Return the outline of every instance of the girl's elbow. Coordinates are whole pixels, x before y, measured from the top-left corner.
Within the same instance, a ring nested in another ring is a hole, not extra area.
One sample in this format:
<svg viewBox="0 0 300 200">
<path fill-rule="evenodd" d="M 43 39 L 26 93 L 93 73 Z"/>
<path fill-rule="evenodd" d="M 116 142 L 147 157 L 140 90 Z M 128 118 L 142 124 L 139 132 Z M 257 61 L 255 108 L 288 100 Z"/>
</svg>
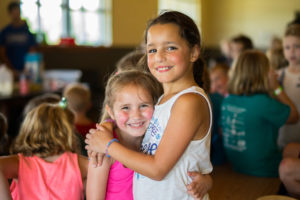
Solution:
<svg viewBox="0 0 300 200">
<path fill-rule="evenodd" d="M 162 170 L 158 169 L 156 171 L 155 169 L 151 175 L 151 177 L 148 177 L 154 180 L 159 181 L 163 180 L 167 174 L 168 173 L 164 171 L 166 170 Z"/>
</svg>

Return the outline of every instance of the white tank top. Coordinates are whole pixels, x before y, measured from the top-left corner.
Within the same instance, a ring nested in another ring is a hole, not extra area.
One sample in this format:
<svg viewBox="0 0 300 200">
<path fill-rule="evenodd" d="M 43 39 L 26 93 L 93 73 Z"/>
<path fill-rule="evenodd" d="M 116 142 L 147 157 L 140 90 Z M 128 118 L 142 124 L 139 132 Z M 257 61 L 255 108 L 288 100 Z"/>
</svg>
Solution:
<svg viewBox="0 0 300 200">
<path fill-rule="evenodd" d="M 211 134 L 210 134 L 212 122 L 212 112 L 210 102 L 202 89 L 194 86 L 184 90 L 175 95 L 166 102 L 160 105 L 156 105 L 154 113 L 148 129 L 147 130 L 142 145 L 142 149 L 144 153 L 154 155 L 162 137 L 170 116 L 172 107 L 176 100 L 182 95 L 186 93 L 196 93 L 204 97 L 209 105 L 210 115 L 210 123 L 209 130 L 203 138 L 199 140 L 191 141 L 186 150 L 176 164 L 163 180 L 159 181 L 153 180 L 138 173 L 134 173 L 133 184 L 134 200 L 175 200 L 175 199 L 182 200 L 194 199 L 187 192 L 186 185 L 192 182 L 191 178 L 187 174 L 188 171 L 196 171 L 205 174 L 212 172 L 212 165 L 210 161 L 210 146 Z M 203 199 L 206 200 L 209 198 L 207 193 Z M 162 97 L 158 100 L 160 101 Z"/>
</svg>

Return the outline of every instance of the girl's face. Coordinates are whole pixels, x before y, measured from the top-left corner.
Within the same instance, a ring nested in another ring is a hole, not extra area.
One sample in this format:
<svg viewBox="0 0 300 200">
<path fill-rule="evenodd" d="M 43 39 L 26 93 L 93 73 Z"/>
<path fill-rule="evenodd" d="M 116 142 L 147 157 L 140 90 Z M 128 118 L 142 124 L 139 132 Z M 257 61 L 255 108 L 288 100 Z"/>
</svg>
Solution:
<svg viewBox="0 0 300 200">
<path fill-rule="evenodd" d="M 131 85 L 124 86 L 116 95 L 115 101 L 113 105 L 113 109 L 107 108 L 108 112 L 112 119 L 114 119 L 122 135 L 123 133 L 128 134 L 132 136 L 137 137 L 143 136 L 149 124 L 153 114 L 154 108 L 153 101 L 150 93 L 141 87 L 136 85 L 130 84 Z"/>
<path fill-rule="evenodd" d="M 226 73 L 224 73 L 224 71 L 220 69 L 217 69 L 211 73 L 210 74 L 211 88 L 212 92 L 216 92 L 224 96 L 228 95 L 227 94 L 227 87 L 228 77 Z"/>
<path fill-rule="evenodd" d="M 287 60 L 291 66 L 300 65 L 300 37 L 292 36 L 287 36 L 285 37 L 284 37 L 283 41 L 284 55 Z"/>
<path fill-rule="evenodd" d="M 176 81 L 183 78 L 190 77 L 192 73 L 193 63 L 198 59 L 199 53 L 199 48 L 195 47 L 191 49 L 188 45 L 187 41 L 179 35 L 179 28 L 177 25 L 170 23 L 166 24 L 156 24 L 151 26 L 148 31 L 147 36 L 147 56 L 148 66 L 151 73 L 156 77 L 159 82 L 164 83 L 168 83 Z"/>
</svg>

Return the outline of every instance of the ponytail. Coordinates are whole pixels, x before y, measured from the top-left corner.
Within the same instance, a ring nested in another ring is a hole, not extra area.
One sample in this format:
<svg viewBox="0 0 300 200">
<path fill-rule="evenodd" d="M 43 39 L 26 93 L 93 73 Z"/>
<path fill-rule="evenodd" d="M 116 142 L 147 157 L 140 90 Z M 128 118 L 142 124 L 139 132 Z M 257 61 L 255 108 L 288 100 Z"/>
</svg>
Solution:
<svg viewBox="0 0 300 200">
<path fill-rule="evenodd" d="M 203 88 L 206 93 L 208 93 L 210 89 L 210 83 L 209 76 L 206 64 L 204 60 L 200 57 L 195 61 L 193 68 L 193 72 L 194 78 L 197 84 L 202 88 Z"/>
</svg>

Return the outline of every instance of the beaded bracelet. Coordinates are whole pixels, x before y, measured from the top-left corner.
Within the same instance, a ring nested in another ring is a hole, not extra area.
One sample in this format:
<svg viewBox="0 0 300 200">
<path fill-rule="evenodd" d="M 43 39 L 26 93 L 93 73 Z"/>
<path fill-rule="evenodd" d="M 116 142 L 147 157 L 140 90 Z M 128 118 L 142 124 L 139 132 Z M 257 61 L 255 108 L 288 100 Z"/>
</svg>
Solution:
<svg viewBox="0 0 300 200">
<path fill-rule="evenodd" d="M 119 142 L 118 139 L 115 138 L 111 140 L 107 143 L 105 151 L 105 155 L 108 157 L 112 157 L 108 154 L 108 147 L 114 142 Z"/>
</svg>

